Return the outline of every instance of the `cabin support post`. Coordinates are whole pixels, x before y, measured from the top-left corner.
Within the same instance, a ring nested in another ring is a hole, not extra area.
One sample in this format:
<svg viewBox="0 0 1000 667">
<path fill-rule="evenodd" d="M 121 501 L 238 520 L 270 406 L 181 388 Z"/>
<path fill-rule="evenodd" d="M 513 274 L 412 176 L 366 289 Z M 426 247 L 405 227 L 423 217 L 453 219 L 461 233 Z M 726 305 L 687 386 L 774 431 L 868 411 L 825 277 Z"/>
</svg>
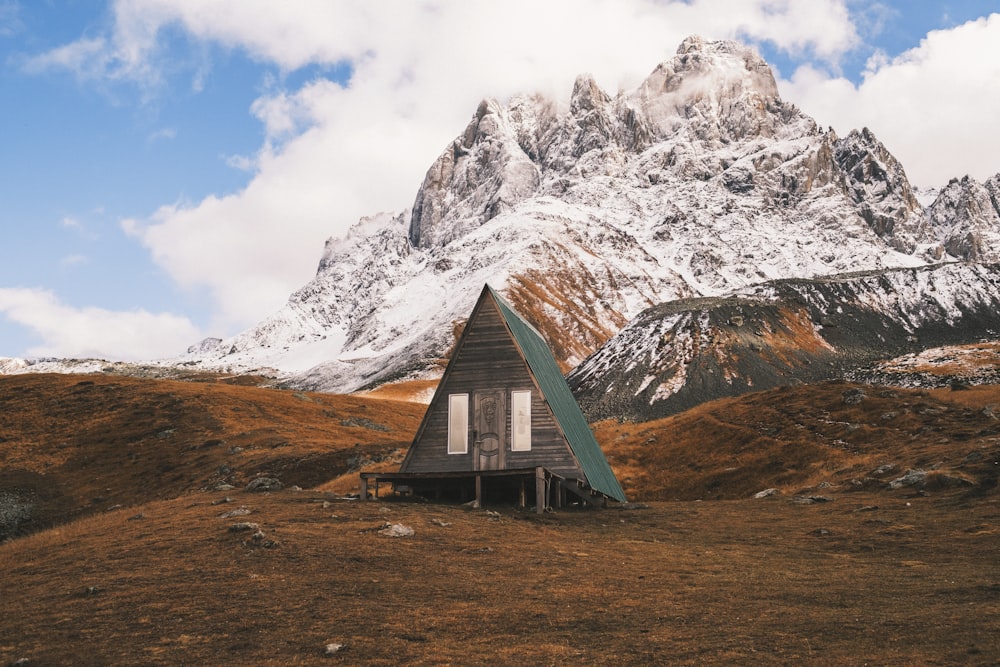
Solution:
<svg viewBox="0 0 1000 667">
<path fill-rule="evenodd" d="M 520 482 L 519 497 L 519 508 L 524 509 L 526 506 L 526 487 L 524 478 L 521 478 Z"/>
<path fill-rule="evenodd" d="M 543 514 L 546 504 L 546 490 L 545 469 L 542 467 L 536 467 L 535 472 L 536 507 L 536 513 Z"/>
<path fill-rule="evenodd" d="M 367 478 L 362 475 L 360 478 L 359 496 L 362 501 L 368 500 L 368 482 Z"/>
<path fill-rule="evenodd" d="M 482 507 L 482 479 L 481 475 L 475 475 L 475 495 L 476 507 Z"/>
</svg>

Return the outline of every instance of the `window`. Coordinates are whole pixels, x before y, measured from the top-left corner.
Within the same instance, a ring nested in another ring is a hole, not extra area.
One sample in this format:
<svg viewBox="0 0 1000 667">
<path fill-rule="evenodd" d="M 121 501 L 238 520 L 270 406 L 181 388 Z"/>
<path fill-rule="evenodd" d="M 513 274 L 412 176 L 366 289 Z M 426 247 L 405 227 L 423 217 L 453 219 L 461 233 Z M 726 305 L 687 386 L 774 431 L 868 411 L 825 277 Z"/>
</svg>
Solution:
<svg viewBox="0 0 1000 667">
<path fill-rule="evenodd" d="M 464 454 L 468 452 L 468 426 L 469 398 L 468 394 L 451 394 L 449 398 L 448 429 L 448 454 Z"/>
<path fill-rule="evenodd" d="M 531 451 L 531 391 L 512 391 L 511 396 L 511 430 L 512 438 L 511 451 Z"/>
</svg>

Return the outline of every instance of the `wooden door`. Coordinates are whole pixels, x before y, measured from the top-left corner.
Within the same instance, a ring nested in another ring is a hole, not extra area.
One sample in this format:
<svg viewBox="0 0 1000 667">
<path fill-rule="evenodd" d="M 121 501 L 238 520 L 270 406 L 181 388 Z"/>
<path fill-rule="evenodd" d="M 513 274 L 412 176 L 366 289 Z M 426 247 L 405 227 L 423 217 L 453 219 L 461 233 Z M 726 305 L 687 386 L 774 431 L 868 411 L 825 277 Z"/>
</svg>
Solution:
<svg viewBox="0 0 1000 667">
<path fill-rule="evenodd" d="M 506 420 L 505 393 L 501 390 L 475 391 L 474 399 L 473 432 L 476 470 L 496 470 L 505 468 L 504 441 Z"/>
</svg>

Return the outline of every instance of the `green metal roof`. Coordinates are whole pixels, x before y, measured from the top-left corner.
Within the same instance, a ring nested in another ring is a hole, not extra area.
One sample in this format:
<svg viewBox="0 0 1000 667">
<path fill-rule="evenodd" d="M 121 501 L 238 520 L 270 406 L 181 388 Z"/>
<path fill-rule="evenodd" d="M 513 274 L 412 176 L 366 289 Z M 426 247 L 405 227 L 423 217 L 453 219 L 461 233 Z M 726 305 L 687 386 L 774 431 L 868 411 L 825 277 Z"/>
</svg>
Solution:
<svg viewBox="0 0 1000 667">
<path fill-rule="evenodd" d="M 538 332 L 515 311 L 497 292 L 487 285 L 486 288 L 494 298 L 506 323 L 531 370 L 555 418 L 566 437 L 571 449 L 582 467 L 587 482 L 593 489 L 621 502 L 626 502 L 625 495 L 576 400 L 572 394 L 547 344 Z"/>
</svg>

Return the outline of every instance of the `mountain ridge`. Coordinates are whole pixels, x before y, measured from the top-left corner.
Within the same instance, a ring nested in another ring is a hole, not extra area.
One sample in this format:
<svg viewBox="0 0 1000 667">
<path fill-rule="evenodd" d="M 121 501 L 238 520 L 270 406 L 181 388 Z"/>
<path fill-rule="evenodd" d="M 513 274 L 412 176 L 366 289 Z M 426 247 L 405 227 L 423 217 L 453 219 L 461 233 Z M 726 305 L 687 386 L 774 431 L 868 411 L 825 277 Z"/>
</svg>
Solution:
<svg viewBox="0 0 1000 667">
<path fill-rule="evenodd" d="M 268 369 L 294 387 L 347 393 L 401 378 L 434 376 L 484 283 L 490 283 L 530 319 L 553 348 L 564 371 L 575 367 L 647 307 L 680 298 L 724 295 L 770 280 L 914 266 L 956 259 L 1000 262 L 1000 219 L 997 204 L 1000 174 L 982 185 L 967 178 L 950 182 L 925 210 L 901 165 L 867 128 L 840 137 L 780 98 L 770 67 L 753 50 L 733 41 L 711 42 L 691 36 L 635 89 L 609 96 L 587 74 L 577 78 L 568 106 L 538 95 L 515 96 L 505 104 L 488 98 L 479 105 L 468 125 L 431 165 L 409 210 L 364 217 L 342 238 L 328 239 L 314 279 L 292 294 L 284 307 L 255 326 L 226 340 L 207 339 L 166 364 L 235 372 Z"/>
</svg>

